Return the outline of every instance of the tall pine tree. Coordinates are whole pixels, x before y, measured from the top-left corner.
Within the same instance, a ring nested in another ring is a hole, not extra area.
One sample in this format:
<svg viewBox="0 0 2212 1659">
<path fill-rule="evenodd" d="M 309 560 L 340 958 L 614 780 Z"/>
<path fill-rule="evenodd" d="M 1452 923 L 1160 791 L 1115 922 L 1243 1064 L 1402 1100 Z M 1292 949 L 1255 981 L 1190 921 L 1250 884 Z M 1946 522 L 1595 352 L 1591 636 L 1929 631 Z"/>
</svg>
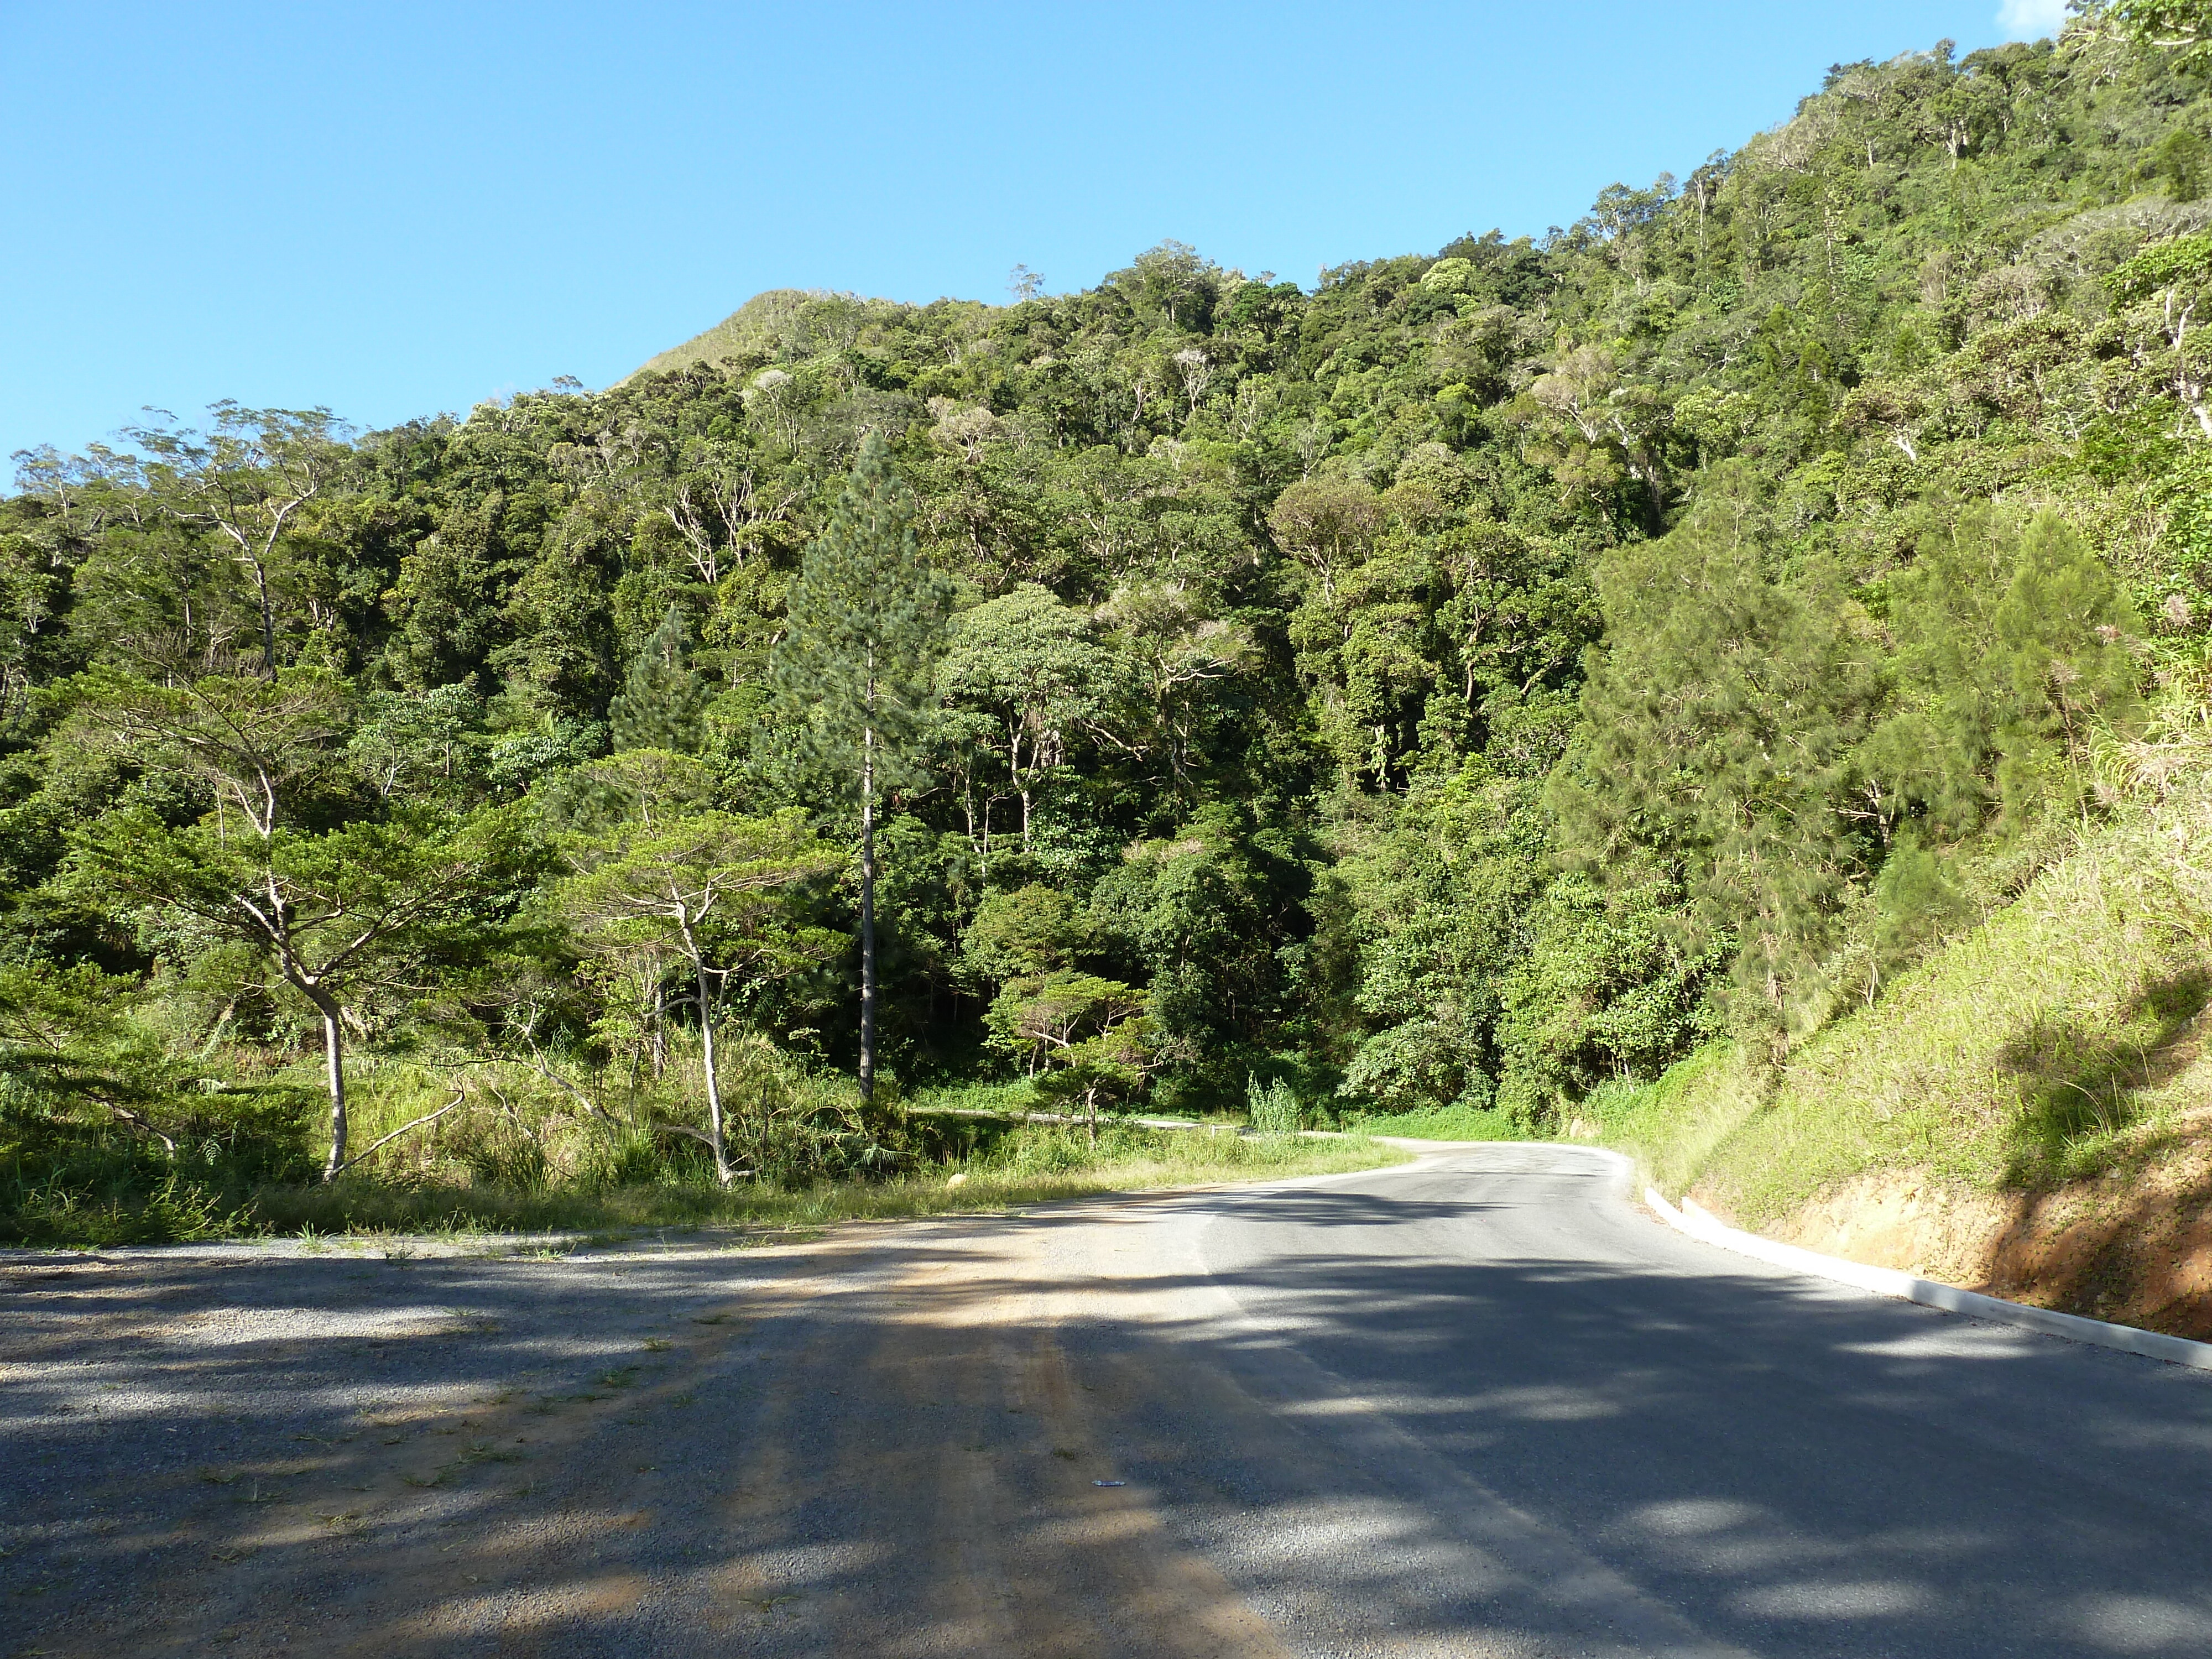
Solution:
<svg viewBox="0 0 2212 1659">
<path fill-rule="evenodd" d="M 613 746 L 617 751 L 651 748 L 693 754 L 700 748 L 708 689 L 702 677 L 690 665 L 690 626 L 680 611 L 672 606 L 661 624 L 646 641 L 629 666 L 623 690 L 614 697 L 609 709 Z"/>
<path fill-rule="evenodd" d="M 1734 936 L 1738 982 L 1779 1020 L 1789 986 L 1820 957 L 1863 854 L 1858 823 L 1846 812 L 1854 754 L 1880 686 L 1850 629 L 1832 569 L 1808 563 L 1784 585 L 1763 568 L 1765 528 L 1758 514 L 1717 488 L 1666 538 L 1616 550 L 1599 571 L 1607 645 L 1589 658 L 1581 700 L 1586 723 L 1576 749 L 1547 787 L 1567 849 L 1591 866 L 1634 870 L 1645 853 L 1680 874 L 1692 900 L 1692 950 Z"/>
<path fill-rule="evenodd" d="M 860 1080 L 863 1098 L 872 1101 L 876 1066 L 875 830 L 881 794 L 897 781 L 927 714 L 931 668 L 944 635 L 951 586 L 926 566 L 915 547 L 913 495 L 897 477 L 880 434 L 868 434 L 827 529 L 809 548 L 787 595 L 787 632 L 772 653 L 770 673 L 784 727 L 839 792 L 858 803 L 860 823 L 862 980 Z"/>
</svg>

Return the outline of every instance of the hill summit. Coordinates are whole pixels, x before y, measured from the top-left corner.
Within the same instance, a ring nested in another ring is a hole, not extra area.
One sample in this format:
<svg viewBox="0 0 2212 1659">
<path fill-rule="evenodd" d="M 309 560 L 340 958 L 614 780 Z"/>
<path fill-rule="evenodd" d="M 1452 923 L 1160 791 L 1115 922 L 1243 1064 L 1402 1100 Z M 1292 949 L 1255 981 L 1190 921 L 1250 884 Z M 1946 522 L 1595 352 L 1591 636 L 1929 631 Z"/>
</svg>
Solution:
<svg viewBox="0 0 2212 1659">
<path fill-rule="evenodd" d="M 775 289 L 757 295 L 720 322 L 676 346 L 657 355 L 624 378 L 623 384 L 642 374 L 677 372 L 696 364 L 713 363 L 759 351 L 771 345 L 787 325 L 809 303 L 830 297 L 825 290 Z"/>
</svg>

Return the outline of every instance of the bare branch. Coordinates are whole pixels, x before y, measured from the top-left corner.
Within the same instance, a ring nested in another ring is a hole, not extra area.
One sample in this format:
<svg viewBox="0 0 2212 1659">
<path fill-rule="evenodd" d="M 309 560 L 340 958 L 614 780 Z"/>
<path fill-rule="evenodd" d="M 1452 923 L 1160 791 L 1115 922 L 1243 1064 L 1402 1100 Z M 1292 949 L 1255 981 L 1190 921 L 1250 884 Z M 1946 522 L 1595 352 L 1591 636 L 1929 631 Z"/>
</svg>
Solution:
<svg viewBox="0 0 2212 1659">
<path fill-rule="evenodd" d="M 453 1099 L 437 1110 L 414 1120 L 382 1137 L 361 1152 L 335 1166 L 325 1178 L 329 1179 L 367 1158 L 384 1146 L 412 1130 L 434 1121 L 463 1103 L 465 1098 L 465 1091 L 458 1091 Z"/>
</svg>

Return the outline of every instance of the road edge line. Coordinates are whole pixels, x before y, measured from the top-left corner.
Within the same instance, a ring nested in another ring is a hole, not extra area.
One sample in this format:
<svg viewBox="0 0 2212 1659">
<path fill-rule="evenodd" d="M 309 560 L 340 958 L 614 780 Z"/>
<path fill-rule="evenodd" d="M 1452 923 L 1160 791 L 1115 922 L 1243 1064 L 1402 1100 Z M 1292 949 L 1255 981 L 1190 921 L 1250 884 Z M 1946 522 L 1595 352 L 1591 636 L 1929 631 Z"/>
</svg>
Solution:
<svg viewBox="0 0 2212 1659">
<path fill-rule="evenodd" d="M 1668 1224 L 1687 1236 L 1787 1268 L 1843 1283 L 1875 1294 L 2087 1344 L 2115 1349 L 2212 1372 L 2212 1345 L 2082 1316 L 2040 1309 L 1921 1279 L 1899 1270 L 1875 1267 L 1808 1250 L 1728 1226 L 1686 1196 L 1679 1208 L 1647 1184 L 1644 1200 Z"/>
</svg>

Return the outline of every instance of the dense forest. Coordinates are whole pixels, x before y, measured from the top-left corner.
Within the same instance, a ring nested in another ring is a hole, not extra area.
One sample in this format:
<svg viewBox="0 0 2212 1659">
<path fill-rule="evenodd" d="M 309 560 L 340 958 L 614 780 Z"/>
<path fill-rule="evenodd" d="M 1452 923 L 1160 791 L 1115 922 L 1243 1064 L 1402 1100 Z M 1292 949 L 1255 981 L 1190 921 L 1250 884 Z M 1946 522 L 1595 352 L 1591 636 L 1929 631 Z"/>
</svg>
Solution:
<svg viewBox="0 0 2212 1659">
<path fill-rule="evenodd" d="M 2212 502 L 2212 96 L 2163 7 L 2088 10 L 2058 40 L 1838 65 L 1790 120 L 1679 179 L 1609 187 L 1573 226 L 1328 269 L 1310 289 L 1164 242 L 1086 292 L 1054 295 L 1022 272 L 1006 306 L 779 291 L 602 392 L 571 383 L 383 431 L 354 432 L 329 413 L 222 406 L 74 454 L 24 452 L 0 514 L 0 1153 L 17 1218 L 187 1181 L 228 1190 L 348 1168 L 411 1178 L 781 1181 L 895 1167 L 927 1152 L 906 1108 L 924 1098 L 1345 1118 L 1458 1109 L 1541 1132 L 1609 1079 L 1649 1077 L 1721 1033 L 1784 1051 L 2009 894 L 2134 792 L 2205 718 Z M 444 1111 L 361 1164 L 322 1132 L 350 1085 L 379 1133 Z"/>
</svg>

